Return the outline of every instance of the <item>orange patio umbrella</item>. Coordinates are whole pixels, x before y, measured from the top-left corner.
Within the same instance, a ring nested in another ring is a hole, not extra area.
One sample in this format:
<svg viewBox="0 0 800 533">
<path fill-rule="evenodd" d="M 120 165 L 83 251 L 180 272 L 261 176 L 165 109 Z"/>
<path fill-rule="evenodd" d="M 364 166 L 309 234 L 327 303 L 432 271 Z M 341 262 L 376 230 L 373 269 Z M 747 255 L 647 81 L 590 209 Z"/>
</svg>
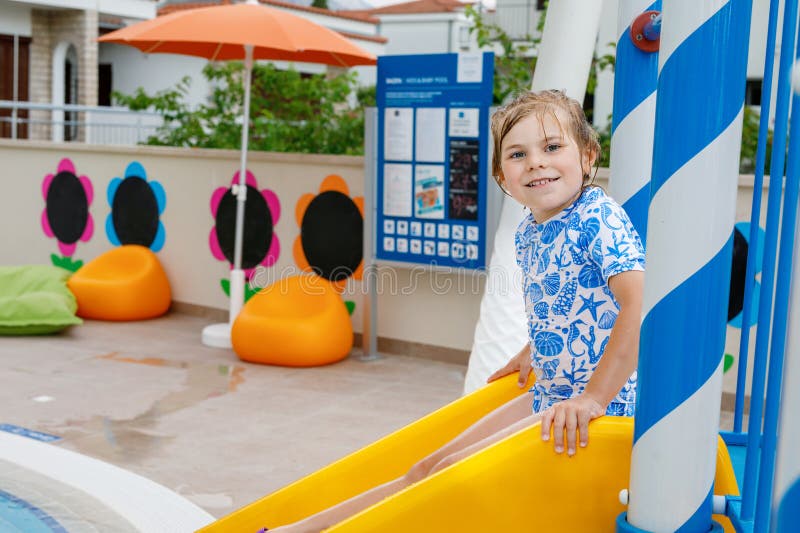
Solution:
<svg viewBox="0 0 800 533">
<path fill-rule="evenodd" d="M 244 103 L 239 184 L 233 188 L 237 198 L 237 205 L 234 253 L 234 267 L 231 271 L 229 323 L 207 326 L 203 332 L 203 342 L 212 346 L 230 347 L 230 327 L 241 309 L 244 297 L 244 273 L 241 268 L 244 210 L 247 187 L 243 186 L 246 173 L 251 79 L 253 59 L 262 59 L 317 63 L 342 67 L 376 64 L 376 58 L 334 31 L 296 15 L 259 4 L 257 0 L 247 0 L 247 3 L 206 7 L 180 11 L 135 24 L 102 36 L 98 41 L 133 46 L 146 53 L 169 53 L 202 57 L 213 61 L 224 60 L 243 60 L 245 65 L 244 88 Z"/>
</svg>

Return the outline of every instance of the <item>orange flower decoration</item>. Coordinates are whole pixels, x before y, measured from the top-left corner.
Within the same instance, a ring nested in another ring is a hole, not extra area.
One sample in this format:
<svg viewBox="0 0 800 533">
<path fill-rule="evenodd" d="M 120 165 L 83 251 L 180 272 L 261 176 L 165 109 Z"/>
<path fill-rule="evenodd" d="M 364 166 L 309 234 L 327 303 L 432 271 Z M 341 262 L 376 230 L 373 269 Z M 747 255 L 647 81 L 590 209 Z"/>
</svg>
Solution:
<svg viewBox="0 0 800 533">
<path fill-rule="evenodd" d="M 348 186 L 342 177 L 335 175 L 328 175 L 323 181 L 317 194 L 305 194 L 298 201 L 295 211 L 296 220 L 300 229 L 300 236 L 294 241 L 293 252 L 295 262 L 302 270 L 312 272 L 330 281 L 342 291 L 349 277 L 360 280 L 363 275 L 363 241 L 364 207 L 363 197 L 351 198 Z"/>
</svg>

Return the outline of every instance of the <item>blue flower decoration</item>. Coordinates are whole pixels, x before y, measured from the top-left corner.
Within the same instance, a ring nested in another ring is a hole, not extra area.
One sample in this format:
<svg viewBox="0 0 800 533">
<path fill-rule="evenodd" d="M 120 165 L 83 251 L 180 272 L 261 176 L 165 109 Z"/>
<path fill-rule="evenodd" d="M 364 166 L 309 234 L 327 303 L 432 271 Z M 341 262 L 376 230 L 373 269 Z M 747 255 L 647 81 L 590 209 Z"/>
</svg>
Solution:
<svg viewBox="0 0 800 533">
<path fill-rule="evenodd" d="M 116 246 L 127 244 L 138 244 L 149 248 L 154 252 L 161 251 L 165 241 L 165 229 L 159 218 L 166 208 L 166 196 L 162 185 L 155 181 L 147 181 L 146 169 L 138 162 L 134 161 L 127 165 L 123 178 L 116 177 L 110 182 L 107 192 L 107 199 L 112 211 L 106 219 L 106 232 L 110 242 Z"/>
</svg>

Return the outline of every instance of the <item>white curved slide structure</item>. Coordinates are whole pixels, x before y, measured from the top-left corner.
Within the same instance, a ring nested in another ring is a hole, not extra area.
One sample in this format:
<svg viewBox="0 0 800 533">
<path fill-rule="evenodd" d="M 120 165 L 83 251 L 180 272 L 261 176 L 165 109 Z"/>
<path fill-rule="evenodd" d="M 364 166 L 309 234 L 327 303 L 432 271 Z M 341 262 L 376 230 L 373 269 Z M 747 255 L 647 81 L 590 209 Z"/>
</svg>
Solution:
<svg viewBox="0 0 800 533">
<path fill-rule="evenodd" d="M 483 385 L 490 374 L 502 366 L 527 343 L 526 321 L 521 288 L 521 274 L 515 260 L 514 237 L 517 227 L 524 215 L 522 206 L 507 196 L 504 200 L 489 269 L 489 274 L 483 296 L 463 391 L 468 394 Z M 532 83 L 532 90 L 564 89 L 568 95 L 579 100 L 583 100 L 598 32 L 601 11 L 605 4 L 617 2 L 587 2 L 579 0 L 552 0 L 549 4 L 537 64 Z"/>
</svg>

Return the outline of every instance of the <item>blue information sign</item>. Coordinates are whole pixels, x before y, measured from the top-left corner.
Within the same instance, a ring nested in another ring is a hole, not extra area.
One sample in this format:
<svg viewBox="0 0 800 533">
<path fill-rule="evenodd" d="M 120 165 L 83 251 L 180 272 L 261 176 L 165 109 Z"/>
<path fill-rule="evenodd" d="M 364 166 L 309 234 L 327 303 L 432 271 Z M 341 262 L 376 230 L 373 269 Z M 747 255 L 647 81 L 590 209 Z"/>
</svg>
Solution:
<svg viewBox="0 0 800 533">
<path fill-rule="evenodd" d="M 378 109 L 375 255 L 376 259 L 430 265 L 478 269 L 487 265 L 488 175 L 489 140 L 487 127 L 492 99 L 494 53 L 469 53 L 378 57 L 377 105 Z"/>
</svg>

